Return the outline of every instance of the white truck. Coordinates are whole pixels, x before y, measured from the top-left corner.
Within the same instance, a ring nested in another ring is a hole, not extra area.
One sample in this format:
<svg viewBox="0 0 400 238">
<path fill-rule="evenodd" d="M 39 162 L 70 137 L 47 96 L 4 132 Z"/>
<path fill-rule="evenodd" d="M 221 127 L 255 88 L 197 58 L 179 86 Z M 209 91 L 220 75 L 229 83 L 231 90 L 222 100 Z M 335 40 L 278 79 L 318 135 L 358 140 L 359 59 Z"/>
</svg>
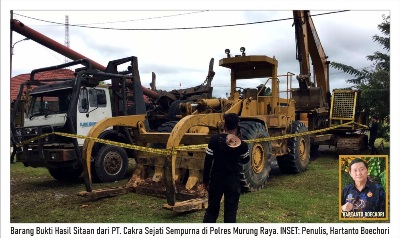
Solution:
<svg viewBox="0 0 400 238">
<path fill-rule="evenodd" d="M 82 139 L 50 134 L 46 137 L 30 141 L 30 139 L 53 132 L 59 132 L 84 136 L 88 134 L 89 130 L 99 121 L 108 117 L 142 113 L 146 113 L 137 65 L 137 58 L 133 56 L 118 60 L 110 61 L 105 72 L 93 69 L 89 60 L 80 60 L 56 66 L 33 70 L 28 81 L 22 84 L 11 115 L 11 122 L 12 142 L 16 156 L 16 160 L 27 166 L 48 168 L 50 175 L 56 179 L 62 181 L 76 180 L 82 173 L 81 150 L 84 140 Z M 134 156 L 134 152 L 123 148 L 96 143 L 92 157 L 92 177 L 101 182 L 108 182 L 122 179 L 126 172 L 128 164 L 128 158 Z M 84 64 L 83 68 L 75 70 L 75 78 L 69 79 L 46 80 L 38 80 L 34 77 L 40 72 L 74 66 Z M 130 133 L 126 128 L 111 127 L 104 131 L 100 138 L 127 143 L 132 140 Z M 25 100 L 26 106 L 25 117 L 23 127 L 17 127 L 13 121 L 20 106 Z M 105 80 L 112 80 L 111 89 L 100 83 Z M 128 70 L 118 71 L 123 66 L 129 63 Z M 16 146 L 21 142 L 25 142 L 21 147 Z M 23 101 L 24 92 L 28 93 Z M 26 92 L 26 87 L 31 89 Z"/>
</svg>

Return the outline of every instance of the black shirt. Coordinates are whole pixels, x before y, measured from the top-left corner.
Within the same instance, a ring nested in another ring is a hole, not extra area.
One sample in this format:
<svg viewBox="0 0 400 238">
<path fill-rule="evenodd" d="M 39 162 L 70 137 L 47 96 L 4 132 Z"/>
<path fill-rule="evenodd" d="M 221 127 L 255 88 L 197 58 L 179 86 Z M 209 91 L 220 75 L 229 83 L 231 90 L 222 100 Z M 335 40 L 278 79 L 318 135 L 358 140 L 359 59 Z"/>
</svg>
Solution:
<svg viewBox="0 0 400 238">
<path fill-rule="evenodd" d="M 354 183 L 347 185 L 342 191 L 342 199 L 341 204 L 343 205 L 347 202 L 353 203 L 353 212 L 385 212 L 386 200 L 386 196 L 385 192 L 383 188 L 380 184 L 373 182 L 368 179 L 366 184 L 362 191 L 358 191 Z"/>
<path fill-rule="evenodd" d="M 248 144 L 242 140 L 240 146 L 233 148 L 229 147 L 226 143 L 227 134 L 219 134 L 211 136 L 206 152 L 206 156 L 204 164 L 203 179 L 203 183 L 209 183 L 210 179 L 210 169 L 211 171 L 211 178 L 214 179 L 221 176 L 232 175 L 239 175 L 242 170 L 242 164 L 246 164 L 250 159 Z"/>
</svg>

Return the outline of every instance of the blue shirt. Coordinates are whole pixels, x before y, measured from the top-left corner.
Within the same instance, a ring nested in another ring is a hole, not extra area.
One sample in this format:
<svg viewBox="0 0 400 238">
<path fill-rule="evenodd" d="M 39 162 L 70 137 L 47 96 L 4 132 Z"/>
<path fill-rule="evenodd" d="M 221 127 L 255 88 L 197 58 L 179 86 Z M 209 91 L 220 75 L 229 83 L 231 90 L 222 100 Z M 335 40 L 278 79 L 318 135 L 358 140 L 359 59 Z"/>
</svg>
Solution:
<svg viewBox="0 0 400 238">
<path fill-rule="evenodd" d="M 353 203 L 353 212 L 385 212 L 386 202 L 386 195 L 385 191 L 381 185 L 377 183 L 371 181 L 367 178 L 367 182 L 364 188 L 360 191 L 356 188 L 354 183 L 347 185 L 342 191 L 342 195 L 341 204 L 343 205 L 347 202 Z"/>
</svg>

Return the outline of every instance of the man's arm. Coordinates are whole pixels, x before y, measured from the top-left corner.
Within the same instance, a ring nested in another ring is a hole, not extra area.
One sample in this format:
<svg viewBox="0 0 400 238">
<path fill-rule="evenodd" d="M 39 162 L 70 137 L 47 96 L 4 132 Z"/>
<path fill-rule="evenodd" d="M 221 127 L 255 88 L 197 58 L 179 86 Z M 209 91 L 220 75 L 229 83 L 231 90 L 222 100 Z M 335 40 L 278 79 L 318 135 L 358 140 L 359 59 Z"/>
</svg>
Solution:
<svg viewBox="0 0 400 238">
<path fill-rule="evenodd" d="M 351 211 L 353 208 L 353 203 L 354 199 L 352 194 L 348 191 L 347 187 L 342 190 L 342 196 L 341 203 L 342 205 L 341 210 L 344 211 Z"/>
<path fill-rule="evenodd" d="M 240 161 L 243 165 L 244 164 L 248 163 L 250 159 L 250 155 L 248 145 L 246 142 L 242 141 L 241 147 L 242 147 L 240 151 Z"/>
<path fill-rule="evenodd" d="M 204 163 L 203 178 L 203 184 L 206 190 L 208 190 L 208 186 L 210 177 L 210 173 L 214 158 L 214 152 L 212 140 L 211 138 L 210 141 L 206 150 L 206 155 Z"/>
</svg>

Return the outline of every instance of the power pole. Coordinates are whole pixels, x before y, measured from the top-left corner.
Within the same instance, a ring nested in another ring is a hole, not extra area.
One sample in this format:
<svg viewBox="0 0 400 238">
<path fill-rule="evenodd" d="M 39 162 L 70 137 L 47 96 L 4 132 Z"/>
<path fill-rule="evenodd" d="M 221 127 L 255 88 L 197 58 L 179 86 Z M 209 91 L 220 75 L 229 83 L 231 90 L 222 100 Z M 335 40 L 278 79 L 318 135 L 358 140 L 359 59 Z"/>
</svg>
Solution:
<svg viewBox="0 0 400 238">
<path fill-rule="evenodd" d="M 13 31 L 14 30 L 10 29 L 10 80 L 12 77 L 12 46 L 13 42 L 12 44 L 13 40 Z M 10 13 L 11 17 L 11 21 L 13 18 L 13 10 L 11 10 Z"/>
<path fill-rule="evenodd" d="M 69 16 L 67 15 L 65 15 L 65 38 L 64 45 L 69 48 L 70 48 L 69 31 Z M 69 60 L 66 56 L 65 58 L 65 63 L 68 63 L 69 61 Z"/>
</svg>

